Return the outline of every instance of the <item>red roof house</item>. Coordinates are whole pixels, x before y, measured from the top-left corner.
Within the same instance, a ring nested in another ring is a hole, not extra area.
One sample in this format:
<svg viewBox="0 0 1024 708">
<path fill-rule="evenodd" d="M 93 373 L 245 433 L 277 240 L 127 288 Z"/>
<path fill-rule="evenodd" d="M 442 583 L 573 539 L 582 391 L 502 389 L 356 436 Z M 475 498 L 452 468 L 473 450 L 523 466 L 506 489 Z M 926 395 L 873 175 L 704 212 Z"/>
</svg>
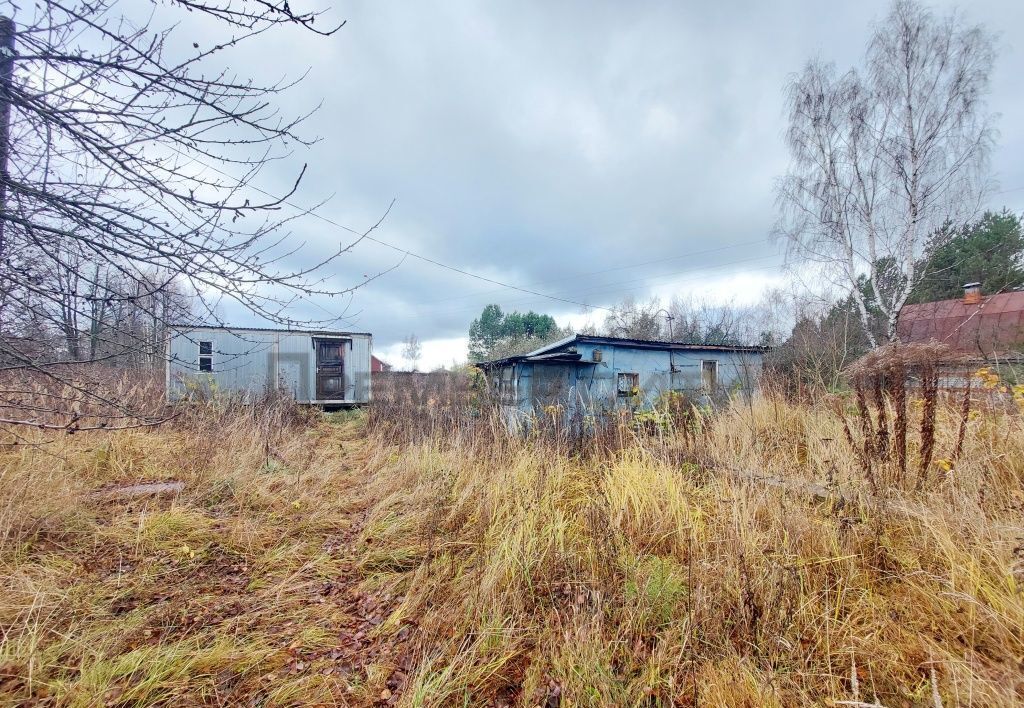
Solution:
<svg viewBox="0 0 1024 708">
<path fill-rule="evenodd" d="M 979 359 L 1020 358 L 1024 355 L 1024 291 L 1010 292 L 983 296 L 977 283 L 965 285 L 964 298 L 903 306 L 899 316 L 897 330 L 901 343 L 934 341 L 946 344 L 956 351 Z"/>
</svg>

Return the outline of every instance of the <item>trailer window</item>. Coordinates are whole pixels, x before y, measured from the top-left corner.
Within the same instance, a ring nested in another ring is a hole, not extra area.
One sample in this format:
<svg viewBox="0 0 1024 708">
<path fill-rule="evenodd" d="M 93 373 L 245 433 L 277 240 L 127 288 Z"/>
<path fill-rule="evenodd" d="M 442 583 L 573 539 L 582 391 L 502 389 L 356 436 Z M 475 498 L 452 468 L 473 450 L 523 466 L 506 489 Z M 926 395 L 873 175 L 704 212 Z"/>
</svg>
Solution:
<svg viewBox="0 0 1024 708">
<path fill-rule="evenodd" d="M 200 372 L 212 372 L 212 341 L 199 341 L 199 354 L 198 363 Z"/>
</svg>

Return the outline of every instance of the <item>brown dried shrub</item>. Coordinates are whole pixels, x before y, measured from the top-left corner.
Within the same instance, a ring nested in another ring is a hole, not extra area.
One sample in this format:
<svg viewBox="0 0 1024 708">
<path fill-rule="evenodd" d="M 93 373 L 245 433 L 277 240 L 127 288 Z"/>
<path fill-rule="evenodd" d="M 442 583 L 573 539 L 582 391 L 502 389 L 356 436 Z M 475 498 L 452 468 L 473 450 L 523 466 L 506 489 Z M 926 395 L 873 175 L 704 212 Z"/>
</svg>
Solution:
<svg viewBox="0 0 1024 708">
<path fill-rule="evenodd" d="M 907 400 L 908 387 L 919 385 L 922 396 L 922 405 L 919 431 L 917 487 L 925 485 L 934 454 L 936 435 L 936 419 L 942 371 L 948 368 L 955 369 L 965 358 L 943 344 L 933 341 L 928 343 L 892 344 L 875 349 L 854 362 L 845 372 L 854 391 L 861 435 L 860 449 L 854 448 L 861 460 L 865 475 L 874 488 L 881 474 L 890 485 L 901 486 L 906 480 L 908 464 L 908 434 L 909 426 Z M 845 435 L 849 444 L 856 446 L 851 432 Z M 969 393 L 963 405 L 969 406 Z"/>
</svg>

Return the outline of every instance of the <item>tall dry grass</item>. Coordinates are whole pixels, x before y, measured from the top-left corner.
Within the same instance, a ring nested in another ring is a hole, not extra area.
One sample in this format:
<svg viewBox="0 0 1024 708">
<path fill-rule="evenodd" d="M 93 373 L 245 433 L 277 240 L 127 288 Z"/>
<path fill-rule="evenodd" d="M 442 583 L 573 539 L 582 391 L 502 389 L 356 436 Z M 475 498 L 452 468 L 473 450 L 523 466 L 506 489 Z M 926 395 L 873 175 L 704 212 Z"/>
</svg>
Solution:
<svg viewBox="0 0 1024 708">
<path fill-rule="evenodd" d="M 937 398 L 928 485 L 889 474 L 875 491 L 847 440 L 838 411 L 856 421 L 854 398 L 800 405 L 769 395 L 711 412 L 690 413 L 676 426 L 618 419 L 587 440 L 553 420 L 512 436 L 486 406 L 424 402 L 335 417 L 304 413 L 281 402 L 255 407 L 220 400 L 194 404 L 163 427 L 61 436 L 49 445 L 6 447 L 0 454 L 0 702 L 51 705 L 600 705 L 1018 705 L 1024 700 L 1024 549 L 1024 436 L 1020 416 L 1005 408 L 973 408 L 960 443 L 961 399 Z M 95 494 L 122 485 L 162 480 L 185 482 L 178 496 L 123 498 Z M 917 430 L 924 408 L 910 394 L 907 424 Z M 909 469 L 922 459 L 920 438 L 907 437 Z"/>
<path fill-rule="evenodd" d="M 295 669 L 309 663 L 305 656 L 335 647 L 338 625 L 348 614 L 324 589 L 342 575 L 348 561 L 338 550 L 353 531 L 353 506 L 366 454 L 358 420 L 329 421 L 282 403 L 257 408 L 230 401 L 209 401 L 184 408 L 165 426 L 54 436 L 51 431 L 39 431 L 35 443 L 0 449 L 0 704 L 95 706 L 100 705 L 301 705 L 337 702 L 354 684 Z M 118 495 L 117 490 L 140 482 L 183 481 L 181 494 L 139 497 Z"/>
<path fill-rule="evenodd" d="M 928 489 L 892 486 L 873 494 L 831 405 L 797 406 L 772 398 L 723 410 L 696 436 L 638 436 L 602 457 L 568 456 L 557 440 L 529 438 L 499 446 L 480 444 L 477 436 L 442 436 L 396 447 L 371 477 L 371 496 L 377 500 L 363 534 L 363 568 L 369 583 L 404 599 L 381 632 L 412 623 L 418 628 L 416 666 L 403 701 L 409 705 L 475 705 L 492 698 L 520 705 L 793 705 L 852 702 L 898 705 L 1017 705 L 1024 699 L 1024 598 L 1020 597 L 1024 443 L 1019 417 L 991 410 L 970 421 L 959 464 L 935 471 Z M 933 445 L 936 458 L 947 461 L 958 442 L 960 408 L 955 401 L 938 407 Z M 372 444 L 387 448 L 392 436 L 376 435 Z M 907 454 L 916 462 L 922 453 L 913 439 Z"/>
</svg>

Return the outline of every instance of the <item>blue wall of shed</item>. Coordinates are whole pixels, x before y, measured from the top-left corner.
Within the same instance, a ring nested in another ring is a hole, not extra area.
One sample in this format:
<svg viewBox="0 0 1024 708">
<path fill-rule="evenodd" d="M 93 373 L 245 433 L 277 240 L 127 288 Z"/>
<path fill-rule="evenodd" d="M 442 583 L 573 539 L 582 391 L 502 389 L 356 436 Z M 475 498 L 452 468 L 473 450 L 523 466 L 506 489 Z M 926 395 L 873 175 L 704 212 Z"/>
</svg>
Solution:
<svg viewBox="0 0 1024 708">
<path fill-rule="evenodd" d="M 749 391 L 756 383 L 762 364 L 762 355 L 757 352 L 738 352 L 697 349 L 670 352 L 666 350 L 636 348 L 628 346 L 578 342 L 564 349 L 574 348 L 582 357 L 579 363 L 520 362 L 504 366 L 512 368 L 516 394 L 505 399 L 505 407 L 526 415 L 541 411 L 545 406 L 557 403 L 566 406 L 569 412 L 601 413 L 625 406 L 651 408 L 664 392 L 670 390 L 680 391 L 693 400 L 705 400 L 714 394 L 723 395 L 732 391 Z M 638 397 L 629 399 L 617 396 L 617 381 L 619 373 L 634 373 L 638 375 L 640 392 Z M 701 367 L 704 360 L 718 361 L 718 386 L 712 393 L 702 388 Z M 594 349 L 601 350 L 601 362 L 593 362 Z M 500 369 L 492 375 L 502 376 Z"/>
</svg>

